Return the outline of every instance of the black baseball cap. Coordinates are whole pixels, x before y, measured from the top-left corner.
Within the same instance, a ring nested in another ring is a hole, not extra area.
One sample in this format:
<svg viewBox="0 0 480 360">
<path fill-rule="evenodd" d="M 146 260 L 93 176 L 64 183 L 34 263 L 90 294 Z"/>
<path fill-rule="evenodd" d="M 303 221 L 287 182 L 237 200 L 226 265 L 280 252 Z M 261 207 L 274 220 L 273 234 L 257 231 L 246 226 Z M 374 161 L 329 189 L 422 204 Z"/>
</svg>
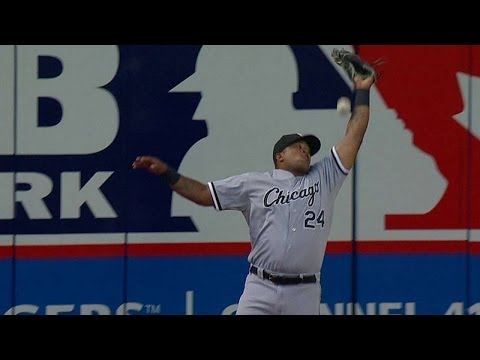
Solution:
<svg viewBox="0 0 480 360">
<path fill-rule="evenodd" d="M 316 154 L 320 150 L 321 146 L 321 142 L 320 142 L 319 138 L 314 135 L 303 135 L 297 133 L 291 134 L 283 135 L 276 143 L 273 149 L 273 158 L 274 164 L 276 159 L 276 154 L 282 151 L 287 147 L 296 142 L 305 141 L 308 145 L 310 149 L 310 155 L 312 156 Z"/>
</svg>

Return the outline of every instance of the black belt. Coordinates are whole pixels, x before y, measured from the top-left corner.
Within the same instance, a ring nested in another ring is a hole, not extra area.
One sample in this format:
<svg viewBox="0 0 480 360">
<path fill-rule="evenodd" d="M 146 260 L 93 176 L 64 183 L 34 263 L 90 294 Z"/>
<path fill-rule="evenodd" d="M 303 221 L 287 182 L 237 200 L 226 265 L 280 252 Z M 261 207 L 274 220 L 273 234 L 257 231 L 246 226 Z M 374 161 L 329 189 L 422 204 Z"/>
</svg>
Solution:
<svg viewBox="0 0 480 360">
<path fill-rule="evenodd" d="M 317 279 L 315 275 L 299 275 L 289 276 L 279 275 L 273 274 L 263 269 L 263 278 L 272 282 L 276 284 L 287 285 L 305 283 L 316 283 Z M 256 266 L 252 265 L 250 267 L 250 273 L 254 274 L 260 277 L 262 272 L 261 273 Z"/>
</svg>

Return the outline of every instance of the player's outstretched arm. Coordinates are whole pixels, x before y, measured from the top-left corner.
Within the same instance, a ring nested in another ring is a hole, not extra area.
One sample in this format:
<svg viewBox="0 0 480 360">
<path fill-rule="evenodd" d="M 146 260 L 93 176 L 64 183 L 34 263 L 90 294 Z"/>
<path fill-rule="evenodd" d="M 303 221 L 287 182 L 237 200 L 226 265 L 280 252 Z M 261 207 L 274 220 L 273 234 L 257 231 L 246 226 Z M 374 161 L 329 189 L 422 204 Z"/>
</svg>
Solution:
<svg viewBox="0 0 480 360">
<path fill-rule="evenodd" d="M 355 94 L 352 114 L 348 123 L 345 135 L 335 147 L 336 150 L 344 167 L 348 170 L 352 168 L 361 145 L 368 126 L 370 115 L 370 89 L 375 81 L 375 77 L 373 76 L 366 78 L 359 76 L 355 76 L 353 80 L 355 84 Z"/>
<path fill-rule="evenodd" d="M 132 169 L 144 169 L 156 175 L 163 177 L 167 182 L 172 190 L 191 201 L 199 205 L 206 206 L 213 206 L 213 199 L 207 185 L 193 179 L 180 175 L 163 161 L 153 156 L 138 156 L 132 164 Z"/>
</svg>

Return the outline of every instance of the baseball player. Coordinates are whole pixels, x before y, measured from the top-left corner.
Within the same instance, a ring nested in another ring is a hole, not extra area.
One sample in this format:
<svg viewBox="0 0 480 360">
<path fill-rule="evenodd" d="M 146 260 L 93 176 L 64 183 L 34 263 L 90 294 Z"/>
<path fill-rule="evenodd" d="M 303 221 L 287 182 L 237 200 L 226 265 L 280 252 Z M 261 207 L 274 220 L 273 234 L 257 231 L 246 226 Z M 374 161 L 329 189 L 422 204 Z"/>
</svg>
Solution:
<svg viewBox="0 0 480 360">
<path fill-rule="evenodd" d="M 236 315 L 319 315 L 321 290 L 320 273 L 332 220 L 335 199 L 354 162 L 364 137 L 370 117 L 370 89 L 375 80 L 374 76 L 365 77 L 354 74 L 355 93 L 352 112 L 345 135 L 321 161 L 311 165 L 311 157 L 320 150 L 321 142 L 315 135 L 288 134 L 281 137 L 273 147 L 274 170 L 265 172 L 250 172 L 205 184 L 180 174 L 158 158 L 150 156 L 140 156 L 133 162 L 132 169 L 145 169 L 164 178 L 175 192 L 199 205 L 212 206 L 218 211 L 237 210 L 242 212 L 249 227 L 252 247 L 248 259 L 250 266 L 243 293 L 240 298 Z"/>
</svg>

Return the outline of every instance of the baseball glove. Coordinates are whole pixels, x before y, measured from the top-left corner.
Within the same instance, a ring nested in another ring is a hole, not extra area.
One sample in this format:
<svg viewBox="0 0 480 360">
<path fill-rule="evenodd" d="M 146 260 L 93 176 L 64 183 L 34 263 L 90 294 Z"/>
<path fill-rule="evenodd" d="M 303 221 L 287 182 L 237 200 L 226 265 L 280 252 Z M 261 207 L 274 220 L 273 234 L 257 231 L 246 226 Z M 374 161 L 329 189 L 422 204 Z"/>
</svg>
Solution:
<svg viewBox="0 0 480 360">
<path fill-rule="evenodd" d="M 378 76 L 377 72 L 375 69 L 375 67 L 362 60 L 359 56 L 344 49 L 340 50 L 334 48 L 331 55 L 334 61 L 343 68 L 346 72 L 350 79 L 352 79 L 356 76 L 360 76 L 365 79 L 372 76 L 377 80 Z"/>
</svg>

